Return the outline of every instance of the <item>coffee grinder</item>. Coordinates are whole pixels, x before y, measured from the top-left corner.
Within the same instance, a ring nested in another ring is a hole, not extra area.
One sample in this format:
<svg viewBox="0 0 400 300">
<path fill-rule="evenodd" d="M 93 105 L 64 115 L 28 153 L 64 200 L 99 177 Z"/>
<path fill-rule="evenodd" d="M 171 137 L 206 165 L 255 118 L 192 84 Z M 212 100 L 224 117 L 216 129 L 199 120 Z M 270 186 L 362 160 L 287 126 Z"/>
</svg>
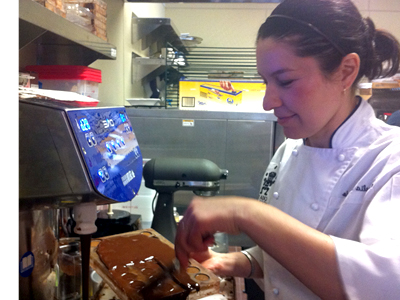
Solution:
<svg viewBox="0 0 400 300">
<path fill-rule="evenodd" d="M 19 299 L 89 299 L 88 284 L 90 237 L 96 230 L 97 205 L 129 201 L 135 197 L 140 187 L 142 176 L 143 161 L 137 140 L 124 107 L 81 107 L 43 99 L 32 98 L 20 100 L 19 105 Z M 68 239 L 67 221 L 71 216 L 76 224 L 74 232 L 81 237 L 82 283 L 75 291 L 60 290 L 62 276 L 71 277 L 75 274 L 68 264 L 60 263 L 61 240 Z"/>
</svg>

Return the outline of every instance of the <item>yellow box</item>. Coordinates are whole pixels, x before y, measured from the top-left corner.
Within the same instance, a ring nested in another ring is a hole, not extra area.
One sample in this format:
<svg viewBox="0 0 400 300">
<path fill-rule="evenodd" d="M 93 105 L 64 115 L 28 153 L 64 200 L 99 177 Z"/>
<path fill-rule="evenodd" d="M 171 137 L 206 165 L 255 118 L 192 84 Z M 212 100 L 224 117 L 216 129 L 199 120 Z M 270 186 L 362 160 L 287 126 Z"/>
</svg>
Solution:
<svg viewBox="0 0 400 300">
<path fill-rule="evenodd" d="M 248 112 L 264 112 L 262 105 L 266 87 L 265 83 L 260 80 L 245 81 L 243 80 L 229 80 L 234 90 L 225 90 L 221 84 L 222 80 L 210 80 L 206 81 L 196 80 L 181 80 L 179 84 L 179 108 L 183 110 L 227 111 Z"/>
<path fill-rule="evenodd" d="M 200 94 L 199 96 L 204 98 L 211 99 L 217 101 L 225 102 L 232 105 L 236 105 L 241 104 L 242 100 L 242 91 L 227 91 L 223 89 L 220 85 L 212 84 L 203 84 L 201 85 L 200 86 Z"/>
</svg>

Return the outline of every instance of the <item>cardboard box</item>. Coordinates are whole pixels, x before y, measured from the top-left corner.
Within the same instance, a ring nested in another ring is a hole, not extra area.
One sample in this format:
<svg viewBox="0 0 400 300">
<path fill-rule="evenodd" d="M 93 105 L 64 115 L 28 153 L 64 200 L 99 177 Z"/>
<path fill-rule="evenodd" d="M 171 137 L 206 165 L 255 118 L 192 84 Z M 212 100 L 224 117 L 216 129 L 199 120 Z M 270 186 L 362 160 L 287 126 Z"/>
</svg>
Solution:
<svg viewBox="0 0 400 300">
<path fill-rule="evenodd" d="M 220 87 L 220 85 L 214 84 L 202 84 L 204 85 L 200 85 L 200 96 L 204 98 L 211 99 L 218 102 L 220 101 L 222 102 L 226 102 L 230 104 L 235 105 L 241 104 L 242 100 L 242 91 L 234 90 L 236 91 L 227 91 Z"/>
<path fill-rule="evenodd" d="M 230 80 L 234 90 L 226 90 L 221 87 L 220 80 L 210 80 L 206 81 L 196 80 L 181 80 L 179 84 L 179 98 L 180 96 L 179 106 L 180 110 L 222 111 L 253 112 L 264 112 L 262 105 L 266 87 L 265 83 L 261 81 Z"/>
</svg>

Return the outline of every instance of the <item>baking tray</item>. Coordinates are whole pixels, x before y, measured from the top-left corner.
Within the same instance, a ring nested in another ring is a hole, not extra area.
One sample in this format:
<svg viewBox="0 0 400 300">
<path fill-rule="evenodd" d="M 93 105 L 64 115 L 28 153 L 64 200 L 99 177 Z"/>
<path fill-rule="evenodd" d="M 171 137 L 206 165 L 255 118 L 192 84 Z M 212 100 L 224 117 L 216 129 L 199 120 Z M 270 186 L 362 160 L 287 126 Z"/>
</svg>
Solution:
<svg viewBox="0 0 400 300">
<path fill-rule="evenodd" d="M 142 234 L 152 237 L 158 238 L 159 240 L 173 249 L 174 245 L 153 229 L 145 229 L 94 239 L 91 245 L 90 264 L 93 270 L 95 270 L 103 280 L 105 284 L 109 286 L 114 293 L 118 296 L 120 300 L 145 300 L 139 293 L 134 298 L 130 298 L 115 284 L 109 271 L 100 258 L 97 252 L 97 247 L 102 240 L 121 236 L 130 236 Z M 187 272 L 187 273 L 192 280 L 199 284 L 200 288 L 199 292 L 194 291 L 190 293 L 187 299 L 192 300 L 196 300 L 214 294 L 219 294 L 220 288 L 220 278 L 214 274 L 209 270 L 208 270 L 195 260 L 191 259 Z M 138 243 L 138 247 L 140 247 L 140 243 Z M 118 255 L 117 251 L 116 255 Z"/>
</svg>

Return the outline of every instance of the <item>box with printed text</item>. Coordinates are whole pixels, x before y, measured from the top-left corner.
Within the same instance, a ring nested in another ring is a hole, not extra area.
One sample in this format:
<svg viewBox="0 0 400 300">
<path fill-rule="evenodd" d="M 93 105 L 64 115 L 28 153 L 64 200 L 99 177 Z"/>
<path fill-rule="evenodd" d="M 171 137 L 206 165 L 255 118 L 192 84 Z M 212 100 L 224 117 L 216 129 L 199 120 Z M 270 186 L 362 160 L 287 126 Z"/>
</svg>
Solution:
<svg viewBox="0 0 400 300">
<path fill-rule="evenodd" d="M 254 80 L 250 81 L 238 80 L 230 80 L 229 89 L 227 89 L 222 80 L 210 80 L 206 81 L 196 80 L 181 80 L 179 84 L 179 108 L 182 110 L 220 111 L 253 112 L 264 112 L 262 104 L 266 86 L 264 82 L 260 80 L 258 81 Z"/>
</svg>

